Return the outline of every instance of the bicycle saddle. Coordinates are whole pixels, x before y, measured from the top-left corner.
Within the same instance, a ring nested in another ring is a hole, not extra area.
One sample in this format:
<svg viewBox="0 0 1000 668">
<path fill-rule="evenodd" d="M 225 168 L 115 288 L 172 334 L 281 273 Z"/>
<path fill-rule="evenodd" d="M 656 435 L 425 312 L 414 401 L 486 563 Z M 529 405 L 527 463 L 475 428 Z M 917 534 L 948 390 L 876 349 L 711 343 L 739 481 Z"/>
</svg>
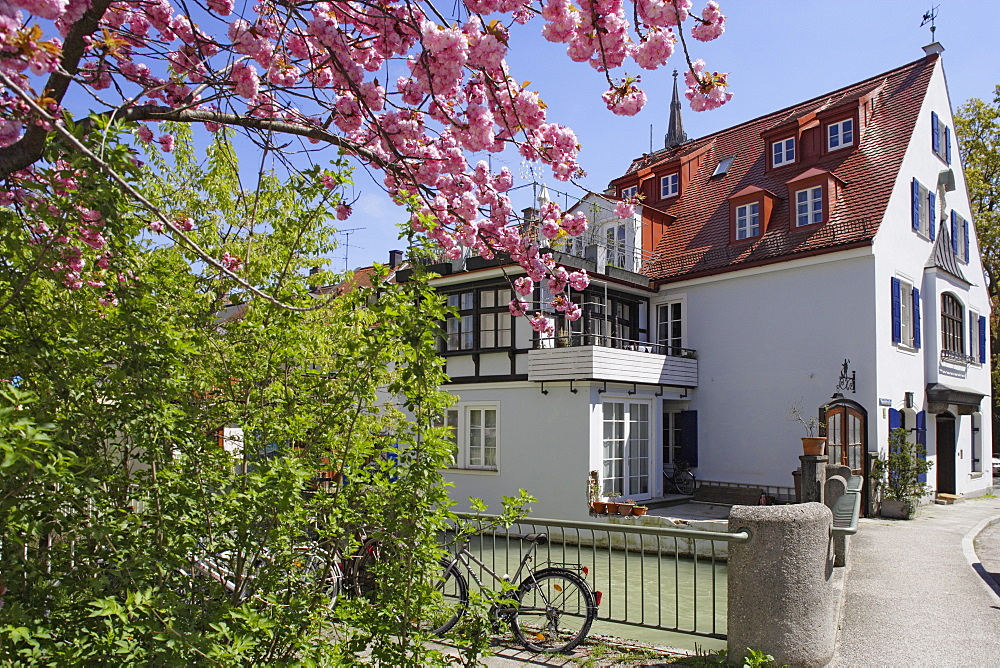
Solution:
<svg viewBox="0 0 1000 668">
<path fill-rule="evenodd" d="M 524 540 L 535 543 L 538 545 L 545 545 L 547 542 L 547 534 L 543 533 L 535 533 L 531 534 L 525 534 L 523 537 Z"/>
</svg>

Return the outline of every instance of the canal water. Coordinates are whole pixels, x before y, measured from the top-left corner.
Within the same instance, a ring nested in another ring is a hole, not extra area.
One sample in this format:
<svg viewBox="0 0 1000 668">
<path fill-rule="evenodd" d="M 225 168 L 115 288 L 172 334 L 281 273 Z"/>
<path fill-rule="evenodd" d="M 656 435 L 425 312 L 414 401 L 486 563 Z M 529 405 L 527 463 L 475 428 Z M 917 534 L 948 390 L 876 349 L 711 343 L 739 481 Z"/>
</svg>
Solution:
<svg viewBox="0 0 1000 668">
<path fill-rule="evenodd" d="M 715 650 L 726 647 L 726 641 L 709 636 L 726 634 L 727 570 L 725 561 L 703 556 L 696 558 L 673 555 L 676 543 L 672 539 L 644 540 L 642 552 L 554 543 L 536 548 L 532 567 L 539 569 L 547 565 L 579 565 L 587 568 L 586 578 L 595 592 L 601 592 L 599 616 L 592 628 L 592 633 L 636 640 L 685 649 Z M 498 536 L 478 536 L 468 549 L 499 576 L 508 575 L 516 585 L 525 575 L 514 577 L 527 543 Z M 476 569 L 486 587 L 501 587 L 482 569 Z"/>
</svg>

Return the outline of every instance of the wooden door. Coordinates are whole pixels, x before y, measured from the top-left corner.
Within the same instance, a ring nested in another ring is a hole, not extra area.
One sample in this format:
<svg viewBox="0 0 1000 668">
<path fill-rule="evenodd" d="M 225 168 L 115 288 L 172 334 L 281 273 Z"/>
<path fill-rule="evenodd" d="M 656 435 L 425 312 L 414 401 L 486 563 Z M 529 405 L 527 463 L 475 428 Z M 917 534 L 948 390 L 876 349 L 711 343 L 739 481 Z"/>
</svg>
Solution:
<svg viewBox="0 0 1000 668">
<path fill-rule="evenodd" d="M 856 406 L 851 403 L 830 404 L 826 411 L 827 452 L 830 464 L 842 464 L 850 467 L 854 475 L 864 475 L 867 433 L 866 414 L 860 406 Z"/>
<path fill-rule="evenodd" d="M 944 413 L 936 416 L 936 473 L 937 493 L 956 494 L 956 467 L 955 418 L 949 413 Z"/>
</svg>

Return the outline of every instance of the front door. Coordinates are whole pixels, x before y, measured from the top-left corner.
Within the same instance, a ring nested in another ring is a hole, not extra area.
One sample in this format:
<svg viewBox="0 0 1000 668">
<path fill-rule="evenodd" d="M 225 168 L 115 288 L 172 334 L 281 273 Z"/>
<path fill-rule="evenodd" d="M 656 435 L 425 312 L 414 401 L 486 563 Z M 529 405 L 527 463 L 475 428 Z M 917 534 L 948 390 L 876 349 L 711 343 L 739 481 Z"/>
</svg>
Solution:
<svg viewBox="0 0 1000 668">
<path fill-rule="evenodd" d="M 955 435 L 955 418 L 949 413 L 944 413 L 936 416 L 936 473 L 937 493 L 956 494 L 955 463 L 956 450 Z"/>
<path fill-rule="evenodd" d="M 853 475 L 864 475 L 866 444 L 866 413 L 861 406 L 852 401 L 844 400 L 840 402 L 834 402 L 827 407 L 826 416 L 827 453 L 829 457 L 829 463 L 850 466 Z"/>
</svg>

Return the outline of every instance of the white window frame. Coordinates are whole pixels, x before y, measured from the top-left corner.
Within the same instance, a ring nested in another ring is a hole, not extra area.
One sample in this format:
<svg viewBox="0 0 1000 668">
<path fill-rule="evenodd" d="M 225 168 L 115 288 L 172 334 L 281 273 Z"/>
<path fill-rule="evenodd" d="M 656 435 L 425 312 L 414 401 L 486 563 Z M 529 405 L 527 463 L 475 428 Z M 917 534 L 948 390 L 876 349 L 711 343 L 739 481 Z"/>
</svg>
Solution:
<svg viewBox="0 0 1000 668">
<path fill-rule="evenodd" d="M 621 220 L 605 225 L 602 231 L 602 238 L 607 250 L 606 263 L 629 271 L 633 270 L 633 262 L 630 262 L 628 225 L 628 221 Z"/>
<path fill-rule="evenodd" d="M 638 191 L 638 186 L 630 186 L 632 187 L 622 188 L 621 191 L 621 198 L 624 199 L 635 197 Z"/>
<path fill-rule="evenodd" d="M 897 275 L 900 287 L 900 345 L 910 348 L 914 348 L 914 336 L 915 334 L 913 304 L 913 287 L 912 282 L 908 279 Z"/>
<path fill-rule="evenodd" d="M 669 406 L 664 402 L 662 414 L 661 434 L 662 432 L 661 455 L 663 465 L 674 465 L 678 459 L 682 459 L 680 438 L 681 434 L 680 420 L 681 412 L 680 408 Z"/>
<path fill-rule="evenodd" d="M 679 172 L 674 172 L 661 177 L 660 182 L 661 199 L 665 199 L 679 195 Z"/>
<path fill-rule="evenodd" d="M 853 118 L 849 118 L 838 122 L 827 125 L 827 150 L 830 151 L 838 150 L 853 145 L 855 132 Z"/>
<path fill-rule="evenodd" d="M 970 361 L 973 361 L 978 367 L 980 354 L 979 345 L 979 320 L 980 314 L 974 309 L 968 309 L 969 325 L 969 341 L 968 348 Z"/>
<path fill-rule="evenodd" d="M 771 147 L 772 159 L 772 167 L 778 167 L 795 162 L 795 137 L 790 137 L 772 143 Z"/>
<path fill-rule="evenodd" d="M 823 203 L 823 186 L 815 186 L 801 190 L 795 192 L 796 219 L 796 226 L 799 227 L 822 223 L 824 218 Z"/>
<path fill-rule="evenodd" d="M 686 305 L 684 299 L 677 299 L 665 302 L 656 305 L 656 341 L 661 347 L 656 350 L 664 354 L 677 356 L 680 352 L 673 349 L 686 347 Z M 679 310 L 679 318 L 674 317 L 677 313 Z"/>
<path fill-rule="evenodd" d="M 735 207 L 735 235 L 737 240 L 741 240 L 751 238 L 760 235 L 760 202 L 756 201 Z"/>
<path fill-rule="evenodd" d="M 453 429 L 453 462 L 449 470 L 462 471 L 475 471 L 498 472 L 501 452 L 500 414 L 500 404 L 491 402 L 459 403 L 447 409 L 442 419 L 436 421 L 435 426 L 446 426 Z M 478 432 L 481 442 L 486 436 L 493 441 L 491 449 L 484 443 L 478 457 L 473 448 L 473 443 L 476 439 L 474 432 Z M 485 419 L 487 411 L 493 411 L 494 427 L 487 427 Z M 476 412 L 479 414 L 478 426 L 474 424 Z M 492 460 L 487 456 L 492 449 Z"/>
<path fill-rule="evenodd" d="M 623 499 L 630 498 L 638 500 L 651 498 L 654 487 L 654 459 L 652 449 L 655 441 L 652 437 L 653 422 L 652 413 L 652 401 L 610 397 L 603 400 L 601 411 L 602 446 L 601 493 L 608 498 L 617 492 Z M 613 414 L 610 421 L 608 407 L 621 406 L 620 416 Z"/>
<path fill-rule="evenodd" d="M 965 257 L 965 231 L 967 222 L 961 214 L 955 212 L 956 221 L 954 238 L 953 253 L 957 261 L 963 264 L 969 264 Z M 971 248 L 971 240 L 970 242 L 970 250 Z M 970 252 L 970 260 L 971 258 L 971 250 Z"/>
<path fill-rule="evenodd" d="M 919 192 L 919 215 L 920 227 L 916 232 L 926 239 L 930 240 L 930 235 L 931 217 L 934 213 L 929 211 L 929 207 L 928 196 L 930 191 L 918 180 Z"/>
</svg>

